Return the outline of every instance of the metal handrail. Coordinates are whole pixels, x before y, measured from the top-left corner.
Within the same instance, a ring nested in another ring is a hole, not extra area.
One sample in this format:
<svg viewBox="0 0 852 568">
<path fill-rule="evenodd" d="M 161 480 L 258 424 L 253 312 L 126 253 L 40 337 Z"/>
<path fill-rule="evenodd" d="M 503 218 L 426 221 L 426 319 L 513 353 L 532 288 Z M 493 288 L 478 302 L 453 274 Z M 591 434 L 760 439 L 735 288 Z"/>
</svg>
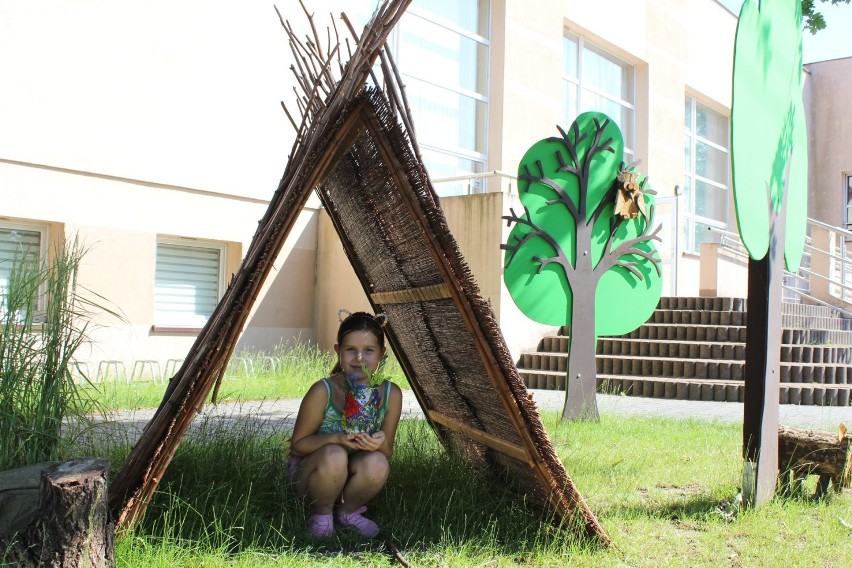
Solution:
<svg viewBox="0 0 852 568">
<path fill-rule="evenodd" d="M 456 181 L 461 181 L 475 179 L 480 179 L 492 177 L 506 177 L 517 181 L 517 176 L 500 170 L 493 170 L 488 172 L 466 174 L 432 179 L 432 183 L 440 183 Z"/>
<path fill-rule="evenodd" d="M 831 278 L 821 274 L 814 272 L 809 269 L 802 268 L 801 270 L 809 275 L 820 279 L 848 291 L 852 292 L 852 287 L 844 283 L 833 280 Z"/>
<path fill-rule="evenodd" d="M 785 285 L 782 285 L 782 288 L 798 294 L 803 297 L 809 300 L 821 305 L 838 311 L 850 316 L 852 316 L 852 312 L 841 307 L 824 301 L 794 288 L 791 288 Z"/>
<path fill-rule="evenodd" d="M 807 220 L 808 224 L 814 225 L 823 228 L 833 231 L 846 236 L 852 239 L 852 231 L 850 231 L 841 227 L 836 227 L 809 217 Z"/>
<path fill-rule="evenodd" d="M 852 286 L 848 285 L 843 277 L 840 282 L 827 275 L 823 275 L 805 267 L 800 267 L 796 274 L 785 269 L 785 278 L 795 278 L 808 282 L 812 276 L 827 282 L 837 287 L 841 290 L 839 301 L 843 302 L 847 292 L 852 293 Z M 730 253 L 741 258 L 747 258 L 749 255 L 738 234 L 715 227 L 708 226 L 708 230 L 716 232 L 720 234 L 719 244 Z M 805 252 L 812 257 L 814 253 L 819 253 L 842 263 L 840 271 L 842 276 L 852 268 L 852 261 L 846 256 L 814 247 L 807 241 L 804 246 Z M 826 302 L 811 295 L 800 289 L 782 284 L 782 288 L 801 297 L 836 310 L 848 316 L 852 316 L 852 312 L 840 306 Z M 852 232 L 841 228 L 832 226 L 808 217 L 808 224 L 827 229 L 852 239 Z"/>
<path fill-rule="evenodd" d="M 440 178 L 434 178 L 431 180 L 433 184 L 450 183 L 460 181 L 468 181 L 478 179 L 485 179 L 493 177 L 504 178 L 514 181 L 518 179 L 516 175 L 500 170 L 491 170 L 491 171 L 479 173 L 472 173 L 455 176 L 451 176 Z M 470 195 L 470 185 L 468 185 L 468 195 Z M 511 184 L 510 186 L 510 193 L 511 191 Z"/>
</svg>

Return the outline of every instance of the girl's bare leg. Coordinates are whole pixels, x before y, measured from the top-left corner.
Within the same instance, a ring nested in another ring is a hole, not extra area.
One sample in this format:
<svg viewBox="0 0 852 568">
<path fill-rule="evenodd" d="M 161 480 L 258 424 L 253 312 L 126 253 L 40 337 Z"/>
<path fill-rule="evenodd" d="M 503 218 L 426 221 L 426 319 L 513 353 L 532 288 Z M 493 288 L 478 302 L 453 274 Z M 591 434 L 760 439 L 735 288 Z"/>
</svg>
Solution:
<svg viewBox="0 0 852 568">
<path fill-rule="evenodd" d="M 295 476 L 295 488 L 299 495 L 307 500 L 313 513 L 323 515 L 332 513 L 334 504 L 344 487 L 349 473 L 347 466 L 349 461 L 347 450 L 342 446 L 329 443 L 303 459 Z"/>
<path fill-rule="evenodd" d="M 353 512 L 366 503 L 381 491 L 384 486 L 388 476 L 389 468 L 387 457 L 382 452 L 376 451 L 369 452 L 365 451 L 353 454 L 349 460 L 349 470 L 350 476 L 343 489 L 341 503 L 337 511 L 342 514 Z"/>
</svg>

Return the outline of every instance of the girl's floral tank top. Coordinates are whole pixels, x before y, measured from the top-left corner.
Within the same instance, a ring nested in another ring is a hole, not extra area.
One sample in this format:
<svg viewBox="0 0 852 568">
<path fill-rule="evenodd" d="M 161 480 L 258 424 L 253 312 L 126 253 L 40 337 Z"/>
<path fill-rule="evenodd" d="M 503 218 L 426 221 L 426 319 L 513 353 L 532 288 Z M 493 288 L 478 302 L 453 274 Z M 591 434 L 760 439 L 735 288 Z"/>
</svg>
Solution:
<svg viewBox="0 0 852 568">
<path fill-rule="evenodd" d="M 374 387 L 349 382 L 351 387 L 346 389 L 343 413 L 332 405 L 331 385 L 328 378 L 321 379 L 326 387 L 328 395 L 324 416 L 317 433 L 323 434 L 340 432 L 355 433 L 365 432 L 374 433 L 380 430 L 387 411 L 387 404 L 391 383 L 386 380 Z"/>
</svg>

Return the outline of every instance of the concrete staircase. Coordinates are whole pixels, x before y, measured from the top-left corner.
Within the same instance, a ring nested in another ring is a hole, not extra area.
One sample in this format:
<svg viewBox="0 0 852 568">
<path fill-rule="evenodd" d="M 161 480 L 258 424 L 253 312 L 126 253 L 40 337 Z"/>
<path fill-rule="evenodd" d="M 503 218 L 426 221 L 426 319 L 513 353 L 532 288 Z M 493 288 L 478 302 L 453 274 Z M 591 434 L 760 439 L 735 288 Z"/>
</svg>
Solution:
<svg viewBox="0 0 852 568">
<path fill-rule="evenodd" d="M 599 338 L 597 342 L 597 380 L 599 392 L 647 397 L 742 402 L 744 394 L 744 377 L 746 301 L 740 298 L 700 297 L 664 297 L 648 323 L 626 336 Z M 829 307 L 799 304 L 783 304 L 780 403 L 785 404 L 849 406 L 852 388 L 852 322 L 836 316 Z M 558 335 L 544 337 L 536 353 L 523 353 L 517 367 L 528 388 L 565 389 L 568 341 L 567 329 L 563 328 Z"/>
</svg>

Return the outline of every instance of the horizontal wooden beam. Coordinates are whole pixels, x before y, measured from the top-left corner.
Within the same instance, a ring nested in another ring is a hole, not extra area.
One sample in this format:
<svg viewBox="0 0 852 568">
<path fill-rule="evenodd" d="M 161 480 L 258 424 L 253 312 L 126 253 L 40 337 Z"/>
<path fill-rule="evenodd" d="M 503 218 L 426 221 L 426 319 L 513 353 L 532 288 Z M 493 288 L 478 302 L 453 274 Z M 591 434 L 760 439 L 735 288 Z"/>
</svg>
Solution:
<svg viewBox="0 0 852 568">
<path fill-rule="evenodd" d="M 382 292 L 377 292 L 370 294 L 371 299 L 376 303 L 382 305 L 389 304 L 412 303 L 439 300 L 451 298 L 450 290 L 445 283 L 436 285 Z"/>
<path fill-rule="evenodd" d="M 534 465 L 525 449 L 521 446 L 506 441 L 487 433 L 455 420 L 441 413 L 434 410 L 429 410 L 428 414 L 431 420 L 454 431 L 462 434 L 495 450 L 503 454 L 528 464 L 533 468 Z"/>
</svg>

